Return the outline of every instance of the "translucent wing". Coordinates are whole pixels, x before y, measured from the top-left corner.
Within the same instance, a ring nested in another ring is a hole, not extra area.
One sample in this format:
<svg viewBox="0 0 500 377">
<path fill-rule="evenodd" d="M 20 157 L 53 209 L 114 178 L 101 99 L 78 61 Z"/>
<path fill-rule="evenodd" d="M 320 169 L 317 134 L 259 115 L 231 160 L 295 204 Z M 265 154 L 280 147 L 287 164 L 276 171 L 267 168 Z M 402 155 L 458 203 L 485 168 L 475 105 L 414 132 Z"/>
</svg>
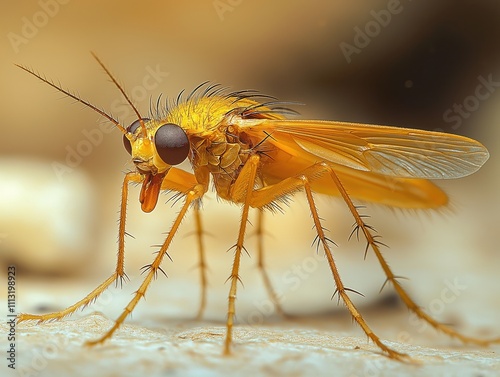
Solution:
<svg viewBox="0 0 500 377">
<path fill-rule="evenodd" d="M 387 176 L 406 178 L 445 179 L 462 177 L 473 173 L 479 169 L 489 157 L 487 149 L 477 141 L 465 137 L 452 134 L 393 127 L 340 122 L 299 120 L 279 120 L 271 119 L 242 121 L 237 125 L 250 136 L 263 138 L 269 135 L 267 141 L 279 149 L 293 156 L 308 160 L 312 162 L 325 161 L 358 170 L 374 172 Z"/>
</svg>

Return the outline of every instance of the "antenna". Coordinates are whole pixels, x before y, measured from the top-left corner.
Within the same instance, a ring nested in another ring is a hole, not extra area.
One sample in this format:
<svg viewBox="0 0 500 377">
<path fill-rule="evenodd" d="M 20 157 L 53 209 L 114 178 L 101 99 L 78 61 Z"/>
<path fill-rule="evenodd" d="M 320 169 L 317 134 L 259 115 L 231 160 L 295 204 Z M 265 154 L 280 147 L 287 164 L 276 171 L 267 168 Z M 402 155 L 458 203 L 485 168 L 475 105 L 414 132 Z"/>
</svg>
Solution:
<svg viewBox="0 0 500 377">
<path fill-rule="evenodd" d="M 143 121 L 142 117 L 139 112 L 125 92 L 121 85 L 119 84 L 115 78 L 108 69 L 103 63 L 97 56 L 94 52 L 91 52 L 92 55 L 99 64 L 122 94 L 133 110 L 136 114 L 140 123 L 143 136 L 147 139 L 147 132 L 144 121 Z"/>
<path fill-rule="evenodd" d="M 33 70 L 24 66 L 18 64 L 14 64 L 18 67 L 25 71 L 34 76 L 43 82 L 54 88 L 58 91 L 84 105 L 106 118 L 114 124 L 122 133 L 126 135 L 127 131 L 119 122 L 102 110 L 93 105 L 87 101 L 81 98 L 58 85 L 46 78 L 37 73 Z"/>
</svg>

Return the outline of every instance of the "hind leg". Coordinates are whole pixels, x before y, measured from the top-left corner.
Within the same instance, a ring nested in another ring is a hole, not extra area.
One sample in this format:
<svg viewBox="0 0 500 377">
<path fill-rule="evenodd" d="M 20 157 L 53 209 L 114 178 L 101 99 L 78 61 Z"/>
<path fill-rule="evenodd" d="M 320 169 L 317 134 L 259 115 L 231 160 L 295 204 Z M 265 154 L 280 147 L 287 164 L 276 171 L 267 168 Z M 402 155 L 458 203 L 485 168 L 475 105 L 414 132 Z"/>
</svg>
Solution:
<svg viewBox="0 0 500 377">
<path fill-rule="evenodd" d="M 326 169 L 328 170 L 332 179 L 339 190 L 343 198 L 356 222 L 356 226 L 352 233 L 361 230 L 367 241 L 367 248 L 370 247 L 375 254 L 386 276 L 386 281 L 384 284 L 388 282 L 392 283 L 397 293 L 409 310 L 413 312 L 416 316 L 429 324 L 437 330 L 442 332 L 450 336 L 458 339 L 465 343 L 472 343 L 480 345 L 486 345 L 500 342 L 500 338 L 489 339 L 481 339 L 464 335 L 455 330 L 449 326 L 441 323 L 437 321 L 421 309 L 411 298 L 399 282 L 396 275 L 392 271 L 383 256 L 380 250 L 380 243 L 372 233 L 371 228 L 365 223 L 336 174 L 328 165 L 324 164 Z"/>
</svg>

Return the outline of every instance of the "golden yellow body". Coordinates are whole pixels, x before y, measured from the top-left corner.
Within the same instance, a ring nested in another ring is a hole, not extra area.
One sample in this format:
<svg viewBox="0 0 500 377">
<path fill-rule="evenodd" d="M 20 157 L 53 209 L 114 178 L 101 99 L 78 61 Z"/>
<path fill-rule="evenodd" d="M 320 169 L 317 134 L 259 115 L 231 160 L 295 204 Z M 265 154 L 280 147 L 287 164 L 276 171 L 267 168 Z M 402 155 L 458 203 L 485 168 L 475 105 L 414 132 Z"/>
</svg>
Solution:
<svg viewBox="0 0 500 377">
<path fill-rule="evenodd" d="M 409 310 L 440 331 L 464 341 L 485 345 L 500 339 L 484 340 L 466 336 L 430 317 L 406 293 L 380 252 L 381 245 L 354 205 L 353 199 L 403 208 L 437 208 L 448 203 L 447 195 L 428 179 L 459 178 L 474 173 L 488 158 L 488 152 L 479 142 L 465 137 L 441 133 L 383 126 L 336 122 L 286 119 L 287 111 L 279 101 L 258 102 L 260 96 L 250 90 L 224 94 L 218 85 L 202 85 L 185 100 L 179 99 L 168 109 L 157 109 L 156 119 L 142 118 L 109 71 L 96 56 L 99 63 L 123 94 L 137 115 L 137 121 L 126 128 L 98 108 L 23 67 L 28 72 L 74 99 L 84 104 L 114 123 L 123 133 L 125 147 L 137 169 L 126 174 L 122 188 L 118 259 L 114 273 L 85 298 L 61 312 L 42 315 L 21 314 L 18 321 L 59 319 L 90 303 L 113 282 L 124 278 L 124 245 L 126 210 L 129 182 L 142 183 L 139 200 L 144 211 L 149 212 L 155 208 L 160 190 L 170 190 L 184 196 L 184 202 L 167 237 L 152 263 L 147 266 L 145 279 L 113 327 L 99 339 L 89 344 L 99 343 L 109 338 L 133 310 L 158 272 L 172 240 L 188 210 L 192 207 L 195 215 L 201 271 L 202 293 L 199 316 L 204 312 L 206 291 L 206 266 L 202 241 L 202 227 L 198 204 L 212 183 L 219 197 L 242 206 L 239 231 L 234 248 L 234 260 L 229 278 L 227 333 L 224 348 L 226 355 L 230 352 L 240 262 L 250 206 L 261 210 L 257 227 L 260 238 L 263 209 L 276 210 L 291 195 L 301 191 L 305 193 L 317 234 L 318 245 L 322 246 L 336 286 L 335 292 L 367 335 L 390 357 L 400 359 L 405 355 L 386 346 L 371 330 L 349 297 L 350 290 L 343 285 L 312 195 L 316 193 L 342 197 L 355 221 L 354 233 L 362 233 L 379 262 L 387 278 Z M 259 242 L 258 260 L 266 288 L 278 311 L 282 312 L 263 264 L 261 242 Z M 174 167 L 186 159 L 191 163 L 193 174 Z"/>
<path fill-rule="evenodd" d="M 330 163 L 352 198 L 405 208 L 435 208 L 447 204 L 447 195 L 428 180 L 414 178 L 454 178 L 472 173 L 485 162 L 489 154 L 482 145 L 468 138 L 441 133 L 388 127 L 336 122 L 287 120 L 279 113 L 252 100 L 215 96 L 192 99 L 173 108 L 163 120 L 146 122 L 148 138 L 152 139 L 158 126 L 167 123 L 177 124 L 184 129 L 192 146 L 189 158 L 195 174 L 206 168 L 211 173 L 218 195 L 225 199 L 232 200 L 228 191 L 250 154 L 261 154 L 258 181 L 258 187 L 270 186 L 295 175 L 318 162 L 325 161 Z M 331 195 L 339 195 L 338 190 L 327 177 L 311 182 L 313 191 Z M 160 172 L 168 168 L 156 158 L 153 150 L 146 148 L 141 142 L 135 153 L 141 156 L 148 156 Z M 264 113 L 245 116 L 245 108 L 258 109 Z M 452 163 L 456 168 L 450 171 Z"/>
</svg>

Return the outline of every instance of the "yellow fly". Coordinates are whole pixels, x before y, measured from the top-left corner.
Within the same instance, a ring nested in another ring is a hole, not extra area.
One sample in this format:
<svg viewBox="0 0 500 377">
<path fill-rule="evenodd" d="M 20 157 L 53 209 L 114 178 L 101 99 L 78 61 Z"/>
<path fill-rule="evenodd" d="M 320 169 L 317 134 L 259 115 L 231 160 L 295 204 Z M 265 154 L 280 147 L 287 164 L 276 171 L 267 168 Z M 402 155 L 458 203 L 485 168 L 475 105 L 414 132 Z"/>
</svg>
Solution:
<svg viewBox="0 0 500 377">
<path fill-rule="evenodd" d="M 292 120 L 286 118 L 287 112 L 279 102 L 251 91 L 242 91 L 226 94 L 219 85 L 201 85 L 186 99 L 179 98 L 173 105 L 150 119 L 142 117 L 110 72 L 99 59 L 94 56 L 134 110 L 138 119 L 126 128 L 102 110 L 26 68 L 20 67 L 61 92 L 92 109 L 113 123 L 123 134 L 124 144 L 136 168 L 125 175 L 122 188 L 117 266 L 113 274 L 83 299 L 62 311 L 43 315 L 19 314 L 19 321 L 36 320 L 40 322 L 62 318 L 92 302 L 113 282 L 124 279 L 124 248 L 126 209 L 129 183 L 142 183 L 139 201 L 144 212 L 154 211 L 160 191 L 169 190 L 183 196 L 183 205 L 153 262 L 147 268 L 145 278 L 132 299 L 110 330 L 100 338 L 88 343 L 94 346 L 111 337 L 137 305 L 158 272 L 173 238 L 190 207 L 194 210 L 198 241 L 201 246 L 202 228 L 198 204 L 208 190 L 211 179 L 219 197 L 242 206 L 239 230 L 234 250 L 234 261 L 229 278 L 230 284 L 224 353 L 230 354 L 240 262 L 250 207 L 259 209 L 259 222 L 256 228 L 261 229 L 263 211 L 276 209 L 289 197 L 299 191 L 304 192 L 311 212 L 318 242 L 323 248 L 336 288 L 335 292 L 368 337 L 391 358 L 401 359 L 407 355 L 387 347 L 367 324 L 349 297 L 350 290 L 343 284 L 314 201 L 314 193 L 341 197 L 349 209 L 355 221 L 354 233 L 362 233 L 386 275 L 386 283 L 390 282 L 408 309 L 435 328 L 462 341 L 486 345 L 500 340 L 483 340 L 463 335 L 430 317 L 410 298 L 381 254 L 380 243 L 360 214 L 353 199 L 402 208 L 439 208 L 449 203 L 447 195 L 427 179 L 448 179 L 466 176 L 478 170 L 489 157 L 487 149 L 477 141 L 457 135 L 393 127 L 328 121 Z M 200 245 L 202 295 L 199 316 L 204 312 L 206 292 L 206 270 L 203 249 Z M 268 293 L 281 313 L 280 306 L 263 265 L 259 264 Z M 191 163 L 193 174 L 174 167 L 187 159 Z M 269 99 L 263 103 L 257 101 L 258 97 Z M 259 262 L 262 262 L 262 250 L 259 249 Z"/>
</svg>

